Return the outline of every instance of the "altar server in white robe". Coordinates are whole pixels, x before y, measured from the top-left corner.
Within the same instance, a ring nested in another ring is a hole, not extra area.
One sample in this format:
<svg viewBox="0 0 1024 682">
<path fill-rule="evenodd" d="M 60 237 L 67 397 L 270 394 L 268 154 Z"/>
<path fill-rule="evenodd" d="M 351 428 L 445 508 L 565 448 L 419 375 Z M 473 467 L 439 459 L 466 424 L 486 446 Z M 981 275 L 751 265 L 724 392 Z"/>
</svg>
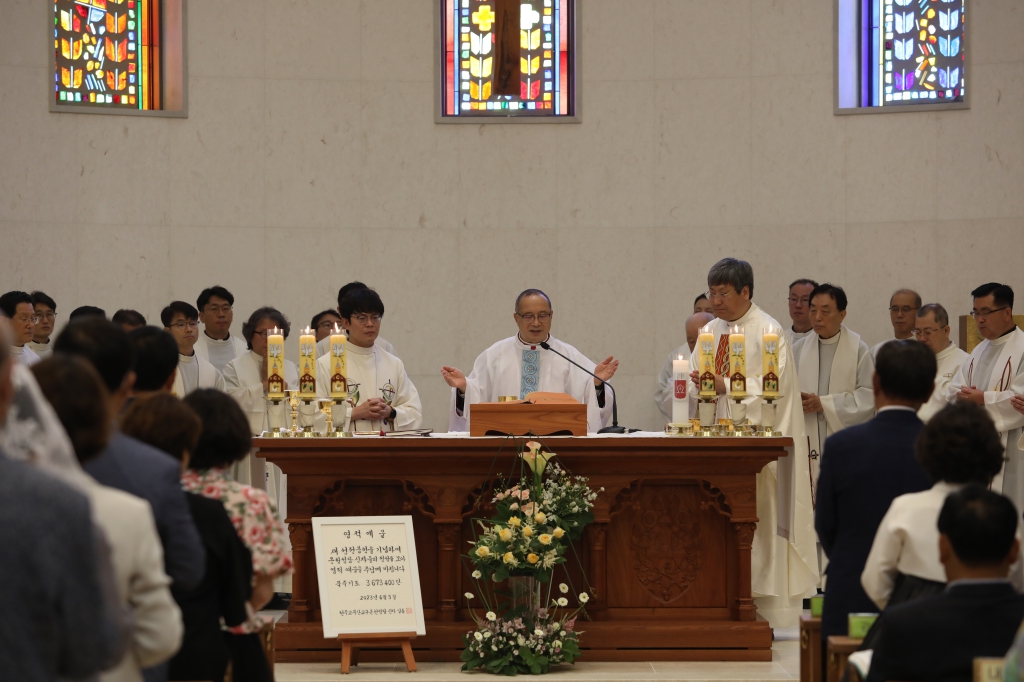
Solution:
<svg viewBox="0 0 1024 682">
<path fill-rule="evenodd" d="M 926 422 L 948 404 L 946 396 L 946 389 L 968 355 L 949 339 L 950 331 L 947 311 L 942 305 L 935 303 L 922 306 L 917 312 L 916 319 L 915 338 L 926 345 L 936 354 L 937 370 L 932 396 L 918 411 L 919 418 Z"/>
<path fill-rule="evenodd" d="M 51 336 L 54 330 L 56 314 L 56 303 L 50 296 L 40 291 L 33 291 L 31 295 L 34 309 L 38 321 L 33 330 L 33 339 L 25 345 L 44 360 L 52 355 L 52 343 Z"/>
<path fill-rule="evenodd" d="M 1010 286 L 989 282 L 974 290 L 972 315 L 984 340 L 975 348 L 961 366 L 947 388 L 946 399 L 970 401 L 985 408 L 995 424 L 1006 450 L 1006 460 L 1003 470 L 993 482 L 993 489 L 1001 492 L 1012 500 L 1019 510 L 1024 508 L 1024 443 L 1022 437 L 1024 414 L 1015 408 L 1014 398 L 1024 394 L 1024 333 L 1014 323 L 1012 311 L 1014 295 Z"/>
<path fill-rule="evenodd" d="M 708 273 L 709 296 L 716 318 L 703 328 L 713 334 L 716 351 L 715 381 L 719 396 L 726 392 L 725 376 L 729 376 L 728 339 L 730 328 L 738 326 L 746 337 L 746 418 L 753 424 L 761 424 L 762 394 L 762 355 L 763 335 L 770 328 L 780 334 L 778 379 L 780 399 L 776 400 L 775 429 L 794 439 L 794 447 L 787 456 L 767 465 L 757 477 L 757 512 L 759 520 L 754 535 L 751 558 L 751 587 L 758 597 L 778 597 L 779 607 L 800 609 L 801 599 L 816 593 L 819 577 L 804 428 L 801 413 L 795 363 L 781 324 L 752 302 L 754 275 L 749 262 L 727 257 L 715 264 Z M 732 418 L 732 402 L 723 396 L 717 400 L 717 418 Z M 698 373 L 695 368 L 690 377 L 699 386 Z M 690 396 L 697 396 L 697 386 L 691 386 Z"/>
<path fill-rule="evenodd" d="M 867 346 L 857 334 L 842 324 L 847 314 L 847 297 L 842 288 L 828 283 L 818 285 L 812 293 L 810 308 L 814 334 L 796 343 L 796 354 L 806 434 L 809 440 L 812 481 L 816 487 L 820 463 L 827 437 L 847 427 L 865 422 L 874 415 L 875 407 L 872 381 L 874 362 Z"/>
<path fill-rule="evenodd" d="M 337 298 L 337 311 L 341 316 L 342 302 L 349 293 L 356 291 L 371 289 L 365 284 L 359 281 L 355 281 L 342 286 L 339 290 Z M 319 339 L 316 346 L 318 358 L 322 357 L 328 353 L 330 349 L 330 332 L 327 335 Z M 374 345 L 388 352 L 393 356 L 397 357 L 394 347 L 387 341 L 377 335 Z"/>
<path fill-rule="evenodd" d="M 450 432 L 468 432 L 471 407 L 473 403 L 496 402 L 500 396 L 516 396 L 520 398 L 537 391 L 564 393 L 587 405 L 588 432 L 597 432 L 610 421 L 613 396 L 611 391 L 606 391 L 603 382 L 611 379 L 618 367 L 618 361 L 609 357 L 597 365 L 573 347 L 551 336 L 550 331 L 553 319 L 553 308 L 549 297 L 539 289 L 526 289 L 517 299 L 513 318 L 519 329 L 518 334 L 495 343 L 476 359 L 472 372 L 467 376 L 456 367 L 444 366 L 440 372 L 452 390 L 449 427 Z M 596 379 L 552 352 L 541 348 L 541 342 L 547 342 L 551 347 L 596 374 L 601 379 Z"/>
<path fill-rule="evenodd" d="M 221 373 L 230 361 L 248 352 L 248 345 L 243 339 L 231 334 L 230 329 L 233 322 L 233 312 L 234 296 L 222 286 L 213 286 L 202 291 L 197 301 L 197 308 L 199 312 L 199 320 L 203 323 L 204 328 L 195 345 L 196 354 L 209 362 Z"/>
<path fill-rule="evenodd" d="M 181 301 L 174 301 L 161 311 L 161 319 L 165 329 L 174 337 L 179 349 L 179 363 L 173 391 L 175 395 L 181 398 L 199 388 L 212 388 L 223 391 L 225 387 L 223 376 L 211 363 L 198 355 L 194 349 L 198 334 L 198 311 L 188 303 Z"/>
<path fill-rule="evenodd" d="M 356 431 L 397 431 L 422 428 L 422 407 L 418 391 L 406 372 L 403 361 L 389 352 L 376 345 L 384 314 L 384 305 L 379 295 L 370 288 L 353 290 L 341 300 L 339 313 L 348 336 L 346 363 L 350 396 L 356 398 L 352 414 L 352 429 Z M 331 375 L 330 354 L 319 358 L 317 364 L 317 396 L 323 398 L 330 397 Z"/>
<path fill-rule="evenodd" d="M 813 329 L 810 319 L 810 295 L 818 283 L 810 279 L 802 278 L 794 281 L 789 288 L 788 302 L 789 312 L 792 324 L 785 332 L 791 348 L 799 340 L 813 334 Z"/>
<path fill-rule="evenodd" d="M 891 340 L 907 340 L 912 339 L 916 323 L 916 312 L 922 305 L 922 297 L 912 289 L 900 289 L 893 293 L 890 299 L 889 309 L 890 319 L 893 330 L 893 337 L 885 340 L 870 348 L 870 352 L 874 360 L 882 345 Z"/>
<path fill-rule="evenodd" d="M 701 328 L 714 319 L 714 314 L 695 310 L 694 314 L 687 319 L 685 325 L 686 343 L 673 351 L 667 358 L 658 375 L 658 386 L 655 396 L 655 402 L 666 422 L 672 422 L 672 409 L 674 394 L 673 362 L 678 359 L 689 361 Z M 691 417 L 693 417 L 693 412 L 696 402 L 691 402 Z M 702 295 L 701 302 L 707 302 L 706 296 Z"/>
</svg>

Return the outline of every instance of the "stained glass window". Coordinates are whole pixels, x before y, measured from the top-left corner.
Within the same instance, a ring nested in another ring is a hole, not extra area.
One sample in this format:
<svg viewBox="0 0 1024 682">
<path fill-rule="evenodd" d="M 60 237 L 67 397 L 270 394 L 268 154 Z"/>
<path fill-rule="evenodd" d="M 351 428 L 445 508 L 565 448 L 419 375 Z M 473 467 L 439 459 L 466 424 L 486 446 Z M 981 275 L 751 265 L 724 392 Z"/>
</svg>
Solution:
<svg viewBox="0 0 1024 682">
<path fill-rule="evenodd" d="M 574 88 L 574 37 L 575 21 L 573 0 L 442 0 L 441 103 L 442 117 L 570 117 L 575 115 Z"/>
<path fill-rule="evenodd" d="M 160 0 L 54 0 L 54 43 L 55 57 L 54 89 L 56 103 L 121 109 L 158 110 L 162 108 L 160 28 Z"/>
<path fill-rule="evenodd" d="M 839 0 L 840 107 L 900 107 L 964 102 L 966 91 L 966 0 Z M 857 61 L 856 68 L 842 69 L 843 58 Z M 856 72 L 858 82 L 852 83 L 850 77 Z"/>
</svg>

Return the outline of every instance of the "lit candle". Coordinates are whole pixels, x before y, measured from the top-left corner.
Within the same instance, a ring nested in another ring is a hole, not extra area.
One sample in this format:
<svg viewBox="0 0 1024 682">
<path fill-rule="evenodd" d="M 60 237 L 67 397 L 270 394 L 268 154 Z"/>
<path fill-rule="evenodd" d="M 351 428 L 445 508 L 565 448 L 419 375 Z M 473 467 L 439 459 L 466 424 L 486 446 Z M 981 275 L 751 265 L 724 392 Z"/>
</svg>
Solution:
<svg viewBox="0 0 1024 682">
<path fill-rule="evenodd" d="M 310 328 L 306 326 L 301 335 L 299 341 L 299 361 L 298 365 L 299 381 L 299 398 L 307 399 L 316 397 L 316 343 L 315 336 Z"/>
<path fill-rule="evenodd" d="M 330 338 L 330 393 L 332 398 L 347 398 L 347 372 L 346 349 L 347 339 L 336 323 Z"/>
<path fill-rule="evenodd" d="M 779 393 L 779 333 L 770 326 L 763 334 L 762 349 L 762 397 L 777 397 Z"/>
<path fill-rule="evenodd" d="M 267 359 L 268 397 L 272 399 L 281 399 L 285 398 L 284 337 L 279 329 L 275 327 L 269 333 L 267 337 Z"/>
<path fill-rule="evenodd" d="M 672 407 L 672 423 L 677 424 L 683 424 L 689 422 L 689 403 L 687 397 L 687 386 L 690 380 L 689 371 L 689 362 L 680 355 L 673 362 L 674 388 L 674 393 Z"/>
<path fill-rule="evenodd" d="M 714 335 L 710 330 L 710 326 L 705 326 L 698 337 L 697 346 L 699 353 L 698 359 L 700 395 L 705 397 L 716 395 L 715 376 L 714 372 L 715 364 L 715 348 Z"/>
<path fill-rule="evenodd" d="M 730 371 L 729 383 L 731 395 L 737 397 L 746 396 L 746 366 L 745 335 L 741 327 L 737 325 L 731 329 L 729 336 Z"/>
</svg>

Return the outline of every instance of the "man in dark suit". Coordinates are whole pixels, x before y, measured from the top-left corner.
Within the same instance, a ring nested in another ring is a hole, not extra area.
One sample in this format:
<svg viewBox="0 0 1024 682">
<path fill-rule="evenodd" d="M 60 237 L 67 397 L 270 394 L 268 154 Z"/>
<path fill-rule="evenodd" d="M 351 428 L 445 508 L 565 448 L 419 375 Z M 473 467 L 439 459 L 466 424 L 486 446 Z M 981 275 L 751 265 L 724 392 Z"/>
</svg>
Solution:
<svg viewBox="0 0 1024 682">
<path fill-rule="evenodd" d="M 876 416 L 868 422 L 839 431 L 828 439 L 822 460 L 816 498 L 815 525 L 821 545 L 829 560 L 821 630 L 823 639 L 831 635 L 846 635 L 848 613 L 877 611 L 875 605 L 863 590 L 860 578 L 877 530 L 893 499 L 900 495 L 928 489 L 932 484 L 915 457 L 914 445 L 923 424 L 915 413 L 928 399 L 933 388 L 936 365 L 934 354 L 926 345 L 916 341 L 893 341 L 882 346 L 878 353 L 873 381 Z"/>
<path fill-rule="evenodd" d="M 1020 550 L 1020 543 L 1016 536 L 1020 516 L 1009 499 L 973 483 L 959 491 L 949 494 L 938 518 L 939 542 L 937 550 L 947 575 L 948 585 L 944 593 L 923 598 L 888 608 L 881 619 L 867 682 L 953 680 L 972 681 L 974 659 L 980 657 L 1002 658 L 1010 648 L 1024 616 L 1024 595 L 1017 594 L 1006 577 Z"/>
</svg>

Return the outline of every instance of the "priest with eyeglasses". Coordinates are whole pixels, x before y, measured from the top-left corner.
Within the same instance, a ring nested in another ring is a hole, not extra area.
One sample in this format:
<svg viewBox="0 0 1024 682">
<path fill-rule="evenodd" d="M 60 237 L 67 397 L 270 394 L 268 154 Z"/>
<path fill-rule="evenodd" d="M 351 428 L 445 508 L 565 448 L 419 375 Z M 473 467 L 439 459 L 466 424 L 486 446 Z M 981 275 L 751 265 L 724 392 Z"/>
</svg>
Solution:
<svg viewBox="0 0 1024 682">
<path fill-rule="evenodd" d="M 597 365 L 572 346 L 553 337 L 550 332 L 553 319 L 553 308 L 549 297 L 540 289 L 527 289 L 517 297 L 513 319 L 519 329 L 517 334 L 497 342 L 479 356 L 468 376 L 456 367 L 444 366 L 440 374 L 452 389 L 449 428 L 451 432 L 468 432 L 471 406 L 476 403 L 498 402 L 499 397 L 514 396 L 521 399 L 534 392 L 566 393 L 587 406 L 588 432 L 596 432 L 611 422 L 613 394 L 605 391 L 604 382 L 613 378 L 619 362 L 610 356 Z M 595 378 L 554 353 L 541 347 L 543 342 L 600 377 Z"/>
</svg>

